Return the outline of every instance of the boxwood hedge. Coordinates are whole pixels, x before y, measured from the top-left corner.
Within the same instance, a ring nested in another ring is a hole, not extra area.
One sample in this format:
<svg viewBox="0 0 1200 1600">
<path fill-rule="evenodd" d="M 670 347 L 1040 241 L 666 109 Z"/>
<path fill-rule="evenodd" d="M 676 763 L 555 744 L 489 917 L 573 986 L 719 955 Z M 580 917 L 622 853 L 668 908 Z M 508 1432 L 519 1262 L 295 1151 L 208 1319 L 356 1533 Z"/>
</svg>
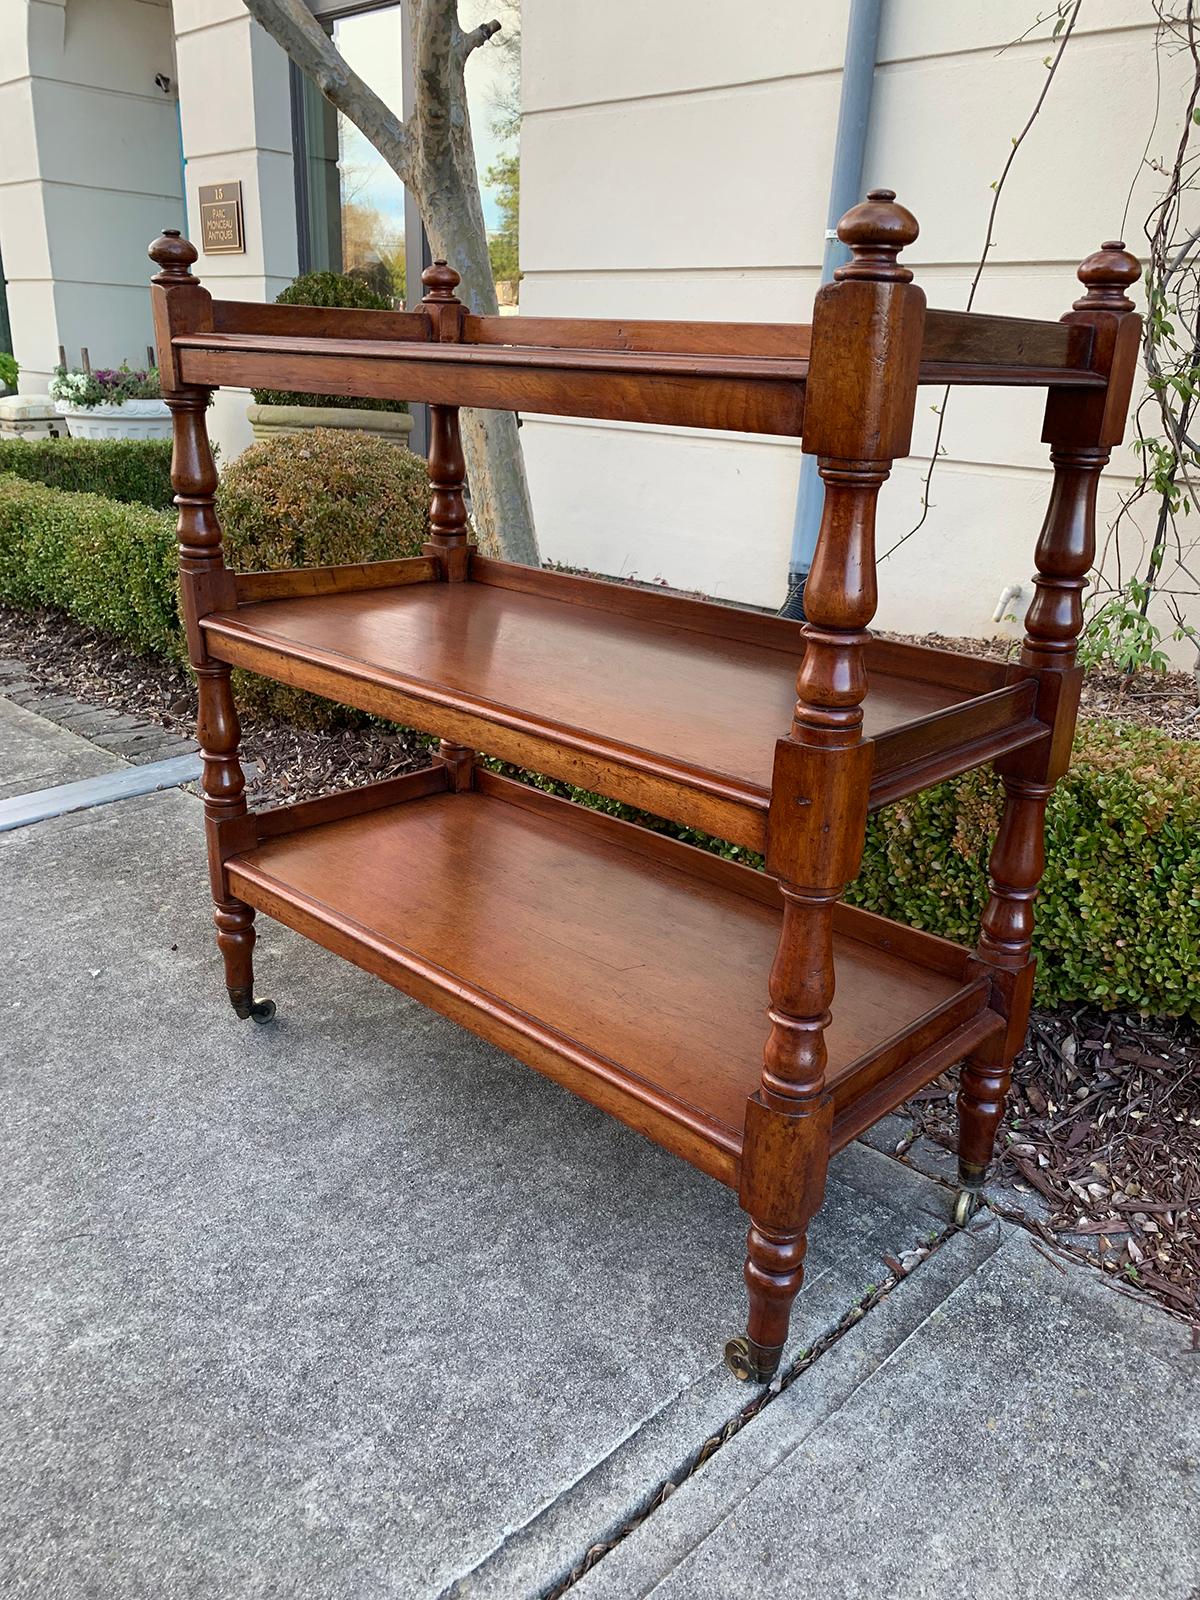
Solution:
<svg viewBox="0 0 1200 1600">
<path fill-rule="evenodd" d="M 121 502 L 137 502 L 168 510 L 173 503 L 170 479 L 171 441 L 167 440 L 121 440 L 64 438 L 43 440 L 0 440 L 0 470 L 58 489 L 99 494 Z"/>
<path fill-rule="evenodd" d="M 179 617 L 174 513 L 93 494 L 65 492 L 0 473 L 0 601 L 19 607 L 52 606 L 136 649 L 180 660 L 185 654 Z"/>
<path fill-rule="evenodd" d="M 222 473 L 217 499 L 229 564 L 239 570 L 355 563 L 417 554 L 427 534 L 429 490 L 426 462 L 399 446 L 360 432 L 316 429 L 266 440 L 248 449 Z M 52 606 L 136 649 L 183 661 L 186 656 L 178 605 L 175 512 L 92 494 L 65 491 L 0 472 L 0 601 L 19 607 Z M 239 702 L 248 710 L 281 715 L 313 727 L 362 720 L 362 715 L 268 680 L 238 673 Z M 21 451 L 40 451 L 43 446 L 22 444 Z"/>
<path fill-rule="evenodd" d="M 1035 917 L 1039 999 L 1044 1003 L 1085 1000 L 1107 1008 L 1200 1018 L 1200 743 L 1107 720 L 1081 723 L 1070 770 L 1054 792 L 1047 814 L 1047 864 Z M 1003 790 L 991 771 L 979 770 L 888 807 L 871 820 L 861 874 L 847 896 L 851 902 L 960 942 L 974 944 L 986 891 L 985 866 L 1003 803 Z"/>
</svg>

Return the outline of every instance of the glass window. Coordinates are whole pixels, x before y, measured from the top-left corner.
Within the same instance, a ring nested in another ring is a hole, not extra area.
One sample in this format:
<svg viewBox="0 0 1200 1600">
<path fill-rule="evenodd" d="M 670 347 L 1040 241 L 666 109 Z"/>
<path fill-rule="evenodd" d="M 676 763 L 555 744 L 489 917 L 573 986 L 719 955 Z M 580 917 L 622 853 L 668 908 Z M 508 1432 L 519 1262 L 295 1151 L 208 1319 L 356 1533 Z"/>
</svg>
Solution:
<svg viewBox="0 0 1200 1600">
<path fill-rule="evenodd" d="M 337 133 L 342 270 L 364 277 L 375 289 L 400 304 L 406 300 L 404 188 L 397 176 L 359 130 L 343 116 L 335 115 Z M 388 105 L 402 115 L 405 30 L 399 5 L 339 19 L 334 23 L 333 40 L 350 66 Z"/>
<path fill-rule="evenodd" d="M 312 83 L 293 69 L 293 113 L 296 130 L 298 227 L 301 270 L 343 270 L 363 277 L 398 306 L 407 302 L 404 187 L 382 157 L 353 124 L 332 109 Z M 464 28 L 496 15 L 504 24 L 500 38 L 473 52 L 467 66 L 467 91 L 492 267 L 503 309 L 515 309 L 518 295 L 517 218 L 519 175 L 520 10 L 515 0 L 476 0 L 462 8 Z M 332 37 L 345 60 L 388 105 L 403 115 L 405 28 L 400 4 L 339 16 L 332 25 Z"/>
<path fill-rule="evenodd" d="M 473 52 L 466 67 L 467 98 L 493 276 L 502 313 L 517 310 L 520 277 L 518 243 L 521 38 L 520 0 L 465 0 L 461 7 L 463 27 L 468 29 L 492 18 L 501 22 L 501 32 L 487 44 Z"/>
</svg>

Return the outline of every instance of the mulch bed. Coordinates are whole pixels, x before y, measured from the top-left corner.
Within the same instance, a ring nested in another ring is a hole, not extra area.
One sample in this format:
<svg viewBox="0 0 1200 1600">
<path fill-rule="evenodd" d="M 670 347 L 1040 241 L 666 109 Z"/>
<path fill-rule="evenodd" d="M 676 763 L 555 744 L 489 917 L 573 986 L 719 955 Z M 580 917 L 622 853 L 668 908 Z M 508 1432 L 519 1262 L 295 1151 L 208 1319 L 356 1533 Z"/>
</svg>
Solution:
<svg viewBox="0 0 1200 1600">
<path fill-rule="evenodd" d="M 0 605 L 0 657 L 11 656 L 25 663 L 30 681 L 51 692 L 139 717 L 189 737 L 195 733 L 196 695 L 191 673 L 153 657 L 136 655 L 91 630 L 51 612 L 24 613 Z M 285 721 L 243 715 L 243 759 L 256 767 L 251 792 L 258 805 L 284 804 L 390 777 L 428 764 L 430 740 L 418 733 L 374 724 L 322 732 L 299 728 Z"/>
<path fill-rule="evenodd" d="M 1174 1314 L 1200 1325 L 1200 1029 L 1185 1021 L 1159 1023 L 1077 1007 L 1034 1013 L 1028 1047 L 1017 1063 L 998 1172 L 1013 1193 L 1014 1213 L 1058 1251 L 1086 1257 Z M 189 735 L 194 731 L 195 691 L 187 671 L 130 652 L 53 612 L 25 613 L 0 606 L 0 654 L 25 662 L 30 680 L 51 692 L 122 711 Z M 272 719 L 245 717 L 242 754 L 259 768 L 254 791 L 258 804 L 281 804 L 412 770 L 428 762 L 428 738 L 378 725 L 316 733 Z M 1179 735 L 1200 736 L 1195 680 L 1184 672 L 1130 685 L 1117 674 L 1095 673 L 1088 677 L 1083 704 L 1089 714 L 1117 717 Z M 954 1074 L 948 1074 L 909 1104 L 920 1132 L 951 1149 L 955 1146 Z M 937 640 L 942 646 L 1003 656 L 1008 648 L 1002 641 Z M 1032 1216 L 1019 1208 L 1033 1194 L 1039 1197 Z"/>
<path fill-rule="evenodd" d="M 1012 1093 L 998 1145 L 997 1176 L 1018 1196 L 1041 1197 L 1027 1211 L 1019 1200 L 1012 1212 L 1056 1247 L 1089 1260 L 1192 1323 L 1200 1347 L 1200 1028 L 1186 1020 L 1152 1021 L 1133 1014 L 1109 1014 L 1087 1007 L 1033 1013 L 1028 1046 L 1016 1062 Z M 919 1094 L 907 1107 L 921 1133 L 951 1151 L 956 1148 L 957 1124 L 953 1100 L 957 1074 L 951 1072 Z"/>
</svg>

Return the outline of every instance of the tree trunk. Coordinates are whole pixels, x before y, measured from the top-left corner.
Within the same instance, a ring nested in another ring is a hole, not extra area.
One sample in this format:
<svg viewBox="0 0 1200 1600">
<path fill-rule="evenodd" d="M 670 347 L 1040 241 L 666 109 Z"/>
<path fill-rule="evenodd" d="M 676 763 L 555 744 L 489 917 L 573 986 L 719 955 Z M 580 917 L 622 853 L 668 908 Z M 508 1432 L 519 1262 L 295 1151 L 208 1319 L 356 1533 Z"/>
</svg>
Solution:
<svg viewBox="0 0 1200 1600">
<path fill-rule="evenodd" d="M 443 258 L 461 275 L 460 297 L 476 314 L 496 315 L 498 308 L 490 267 L 464 81 L 465 64 L 472 50 L 487 41 L 499 28 L 492 22 L 465 34 L 458 21 L 456 0 L 409 0 L 416 95 L 413 116 L 408 125 L 399 119 L 345 62 L 302 0 L 243 0 L 252 16 L 316 84 L 333 105 L 358 127 L 415 196 L 436 258 Z M 539 565 L 538 549 L 515 415 L 507 412 L 463 410 L 462 430 L 476 531 L 485 550 L 524 564 Z"/>
</svg>

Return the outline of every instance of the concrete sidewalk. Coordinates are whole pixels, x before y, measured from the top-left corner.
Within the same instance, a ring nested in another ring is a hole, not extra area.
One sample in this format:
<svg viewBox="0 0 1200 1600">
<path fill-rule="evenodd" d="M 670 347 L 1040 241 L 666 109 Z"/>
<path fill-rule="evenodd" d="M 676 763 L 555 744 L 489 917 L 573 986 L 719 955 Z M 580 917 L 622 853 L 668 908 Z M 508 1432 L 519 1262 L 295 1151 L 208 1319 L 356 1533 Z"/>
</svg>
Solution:
<svg viewBox="0 0 1200 1600">
<path fill-rule="evenodd" d="M 260 918 L 259 986 L 281 1005 L 275 1026 L 239 1024 L 227 1006 L 209 922 L 198 802 L 170 791 L 46 821 L 0 836 L 0 885 L 13 952 L 0 977 L 0 1229 L 4 1233 L 0 1408 L 0 1594 L 27 1597 L 210 1597 L 543 1596 L 637 1516 L 756 1395 L 724 1372 L 720 1343 L 742 1325 L 742 1217 L 733 1196 L 508 1058 L 325 952 Z M 997 1593 L 1035 1593 L 1070 1574 L 1077 1594 L 1188 1596 L 1194 1571 L 1199 1359 L 1182 1356 L 1186 1330 L 1117 1296 L 1102 1282 L 1040 1263 L 1024 1236 L 992 1225 L 948 1240 L 578 1583 L 579 1595 L 978 1594 L 981 1559 L 1012 1565 Z M 945 1231 L 946 1190 L 861 1144 L 837 1161 L 794 1320 L 793 1356 L 842 1322 L 893 1258 Z M 0 749 L 32 735 L 0 700 Z M 1052 1539 L 1038 1507 L 1052 1472 L 1058 1496 Z M 61 765 L 84 760 L 79 741 L 55 730 Z M 1073 1521 L 1079 1532 L 1068 1569 L 1054 1540 Z M 63 778 L 42 758 L 40 782 Z"/>
</svg>

